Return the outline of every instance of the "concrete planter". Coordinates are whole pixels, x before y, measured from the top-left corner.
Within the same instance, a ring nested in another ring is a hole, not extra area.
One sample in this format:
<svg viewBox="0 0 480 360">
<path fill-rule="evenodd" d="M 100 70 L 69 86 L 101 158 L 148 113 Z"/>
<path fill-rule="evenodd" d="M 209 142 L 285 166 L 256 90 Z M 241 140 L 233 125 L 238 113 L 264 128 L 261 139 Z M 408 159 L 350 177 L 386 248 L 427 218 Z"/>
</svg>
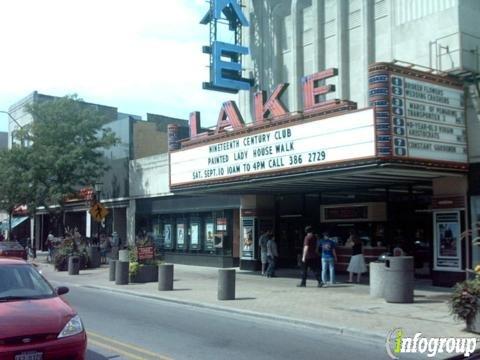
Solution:
<svg viewBox="0 0 480 360">
<path fill-rule="evenodd" d="M 480 332 L 480 309 L 477 309 L 476 315 L 472 318 L 466 321 L 466 325 L 467 331 L 479 334 Z M 478 308 L 478 303 L 477 306 Z"/>
<path fill-rule="evenodd" d="M 140 283 L 157 282 L 158 280 L 158 266 L 156 265 L 140 265 L 138 270 L 136 274 L 132 275 L 130 275 L 130 282 L 135 283 Z"/>
</svg>

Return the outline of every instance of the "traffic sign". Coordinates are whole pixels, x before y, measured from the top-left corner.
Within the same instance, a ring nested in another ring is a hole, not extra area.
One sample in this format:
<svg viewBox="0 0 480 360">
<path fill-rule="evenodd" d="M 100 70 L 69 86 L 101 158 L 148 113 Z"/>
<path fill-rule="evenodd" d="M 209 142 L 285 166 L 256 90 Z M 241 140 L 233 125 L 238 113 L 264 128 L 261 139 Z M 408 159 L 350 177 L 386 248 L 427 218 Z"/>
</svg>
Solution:
<svg viewBox="0 0 480 360">
<path fill-rule="evenodd" d="M 107 216 L 109 212 L 108 211 L 101 203 L 97 202 L 90 208 L 89 212 L 96 222 L 102 222 L 103 219 Z"/>
</svg>

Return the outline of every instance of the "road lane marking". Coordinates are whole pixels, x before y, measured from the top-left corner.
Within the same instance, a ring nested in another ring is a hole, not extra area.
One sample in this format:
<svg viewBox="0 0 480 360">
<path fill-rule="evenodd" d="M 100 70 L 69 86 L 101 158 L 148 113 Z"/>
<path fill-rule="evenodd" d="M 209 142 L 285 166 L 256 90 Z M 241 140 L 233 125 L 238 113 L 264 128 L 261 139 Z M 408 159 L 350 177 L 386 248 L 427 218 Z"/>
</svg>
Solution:
<svg viewBox="0 0 480 360">
<path fill-rule="evenodd" d="M 161 355 L 158 354 L 145 349 L 141 348 L 138 346 L 115 340 L 114 339 L 109 337 L 103 336 L 94 332 L 88 331 L 87 332 L 89 338 L 97 338 L 97 341 L 100 340 L 106 341 L 108 343 L 120 346 L 134 351 L 138 353 L 143 353 L 141 354 L 147 355 L 156 359 L 163 360 L 173 360 L 173 359 L 167 356 Z"/>
<path fill-rule="evenodd" d="M 131 353 L 120 350 L 116 347 L 107 345 L 102 342 L 98 342 L 98 341 L 92 339 L 88 339 L 88 343 L 90 344 L 90 343 L 98 347 L 109 350 L 115 354 L 122 355 L 126 357 L 127 357 L 127 359 L 141 360 L 145 360 L 145 358 L 144 357 L 140 357 Z"/>
</svg>

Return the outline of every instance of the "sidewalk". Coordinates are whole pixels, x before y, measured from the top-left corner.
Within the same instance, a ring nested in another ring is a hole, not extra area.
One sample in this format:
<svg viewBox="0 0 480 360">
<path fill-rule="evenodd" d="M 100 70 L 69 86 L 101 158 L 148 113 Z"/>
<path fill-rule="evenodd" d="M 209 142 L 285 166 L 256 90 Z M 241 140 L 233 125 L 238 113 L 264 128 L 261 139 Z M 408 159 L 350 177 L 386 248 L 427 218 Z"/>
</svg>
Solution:
<svg viewBox="0 0 480 360">
<path fill-rule="evenodd" d="M 78 276 L 70 276 L 65 272 L 56 272 L 52 265 L 37 261 L 44 275 L 50 280 L 73 286 L 89 287 L 205 307 L 234 312 L 246 313 L 267 318 L 279 319 L 309 326 L 320 326 L 334 331 L 340 334 L 347 334 L 364 337 L 376 341 L 385 339 L 389 331 L 395 328 L 403 328 L 408 336 L 419 332 L 428 337 L 469 337 L 474 335 L 465 331 L 463 322 L 454 321 L 449 312 L 447 301 L 450 293 L 449 289 L 430 286 L 427 281 L 416 281 L 415 302 L 411 304 L 389 304 L 382 299 L 370 298 L 366 277 L 363 284 L 349 284 L 342 281 L 347 279 L 341 276 L 337 278 L 338 283 L 327 288 L 317 288 L 315 280 L 307 280 L 307 288 L 297 288 L 298 278 L 291 277 L 297 273 L 291 270 L 278 271 L 278 278 L 265 278 L 254 272 L 237 270 L 236 275 L 236 299 L 229 301 L 217 301 L 217 279 L 218 269 L 214 268 L 180 265 L 174 265 L 174 291 L 159 292 L 157 283 L 118 285 L 108 280 L 109 268 L 105 265 L 98 269 L 82 270 Z"/>
</svg>

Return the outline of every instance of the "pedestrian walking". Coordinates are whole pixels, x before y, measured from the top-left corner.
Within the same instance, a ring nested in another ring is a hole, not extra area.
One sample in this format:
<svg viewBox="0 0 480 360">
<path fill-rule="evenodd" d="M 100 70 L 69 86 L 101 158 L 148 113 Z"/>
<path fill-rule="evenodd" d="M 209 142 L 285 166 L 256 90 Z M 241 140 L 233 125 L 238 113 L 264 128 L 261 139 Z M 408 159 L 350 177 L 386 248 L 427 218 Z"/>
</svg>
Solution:
<svg viewBox="0 0 480 360">
<path fill-rule="evenodd" d="M 362 253 L 362 241 L 358 236 L 355 231 L 351 231 L 350 239 L 353 245 L 352 248 L 352 254 L 347 270 L 349 273 L 349 283 L 353 283 L 353 274 L 357 273 L 357 283 L 360 283 L 361 274 L 367 271 L 367 270 L 363 254 Z"/>
<path fill-rule="evenodd" d="M 335 284 L 335 268 L 334 266 L 337 261 L 337 257 L 335 249 L 335 243 L 329 236 L 328 232 L 324 231 L 322 239 L 318 240 L 318 252 L 322 251 L 321 252 L 322 270 L 322 281 L 324 286 L 326 286 L 328 282 L 327 279 L 328 279 L 327 272 L 329 273 L 330 277 L 330 284 Z"/>
<path fill-rule="evenodd" d="M 267 244 L 267 255 L 268 267 L 266 271 L 267 277 L 276 277 L 275 273 L 276 263 L 278 256 L 278 251 L 276 242 L 274 237 L 272 236 L 268 239 Z"/>
<path fill-rule="evenodd" d="M 51 232 L 48 233 L 46 244 L 48 253 L 47 258 L 47 262 L 50 263 L 53 261 L 53 251 L 55 238 Z"/>
<path fill-rule="evenodd" d="M 266 275 L 267 259 L 267 242 L 271 235 L 271 231 L 272 230 L 268 229 L 260 236 L 259 241 L 260 253 L 262 268 L 262 275 L 264 276 Z"/>
<path fill-rule="evenodd" d="M 306 287 L 307 273 L 309 268 L 313 272 L 318 282 L 318 287 L 322 287 L 322 284 L 318 270 L 318 255 L 316 251 L 316 238 L 313 233 L 313 229 L 310 225 L 305 228 L 306 237 L 305 235 L 304 241 L 302 257 L 302 264 L 301 283 L 296 286 L 299 287 Z"/>
</svg>

